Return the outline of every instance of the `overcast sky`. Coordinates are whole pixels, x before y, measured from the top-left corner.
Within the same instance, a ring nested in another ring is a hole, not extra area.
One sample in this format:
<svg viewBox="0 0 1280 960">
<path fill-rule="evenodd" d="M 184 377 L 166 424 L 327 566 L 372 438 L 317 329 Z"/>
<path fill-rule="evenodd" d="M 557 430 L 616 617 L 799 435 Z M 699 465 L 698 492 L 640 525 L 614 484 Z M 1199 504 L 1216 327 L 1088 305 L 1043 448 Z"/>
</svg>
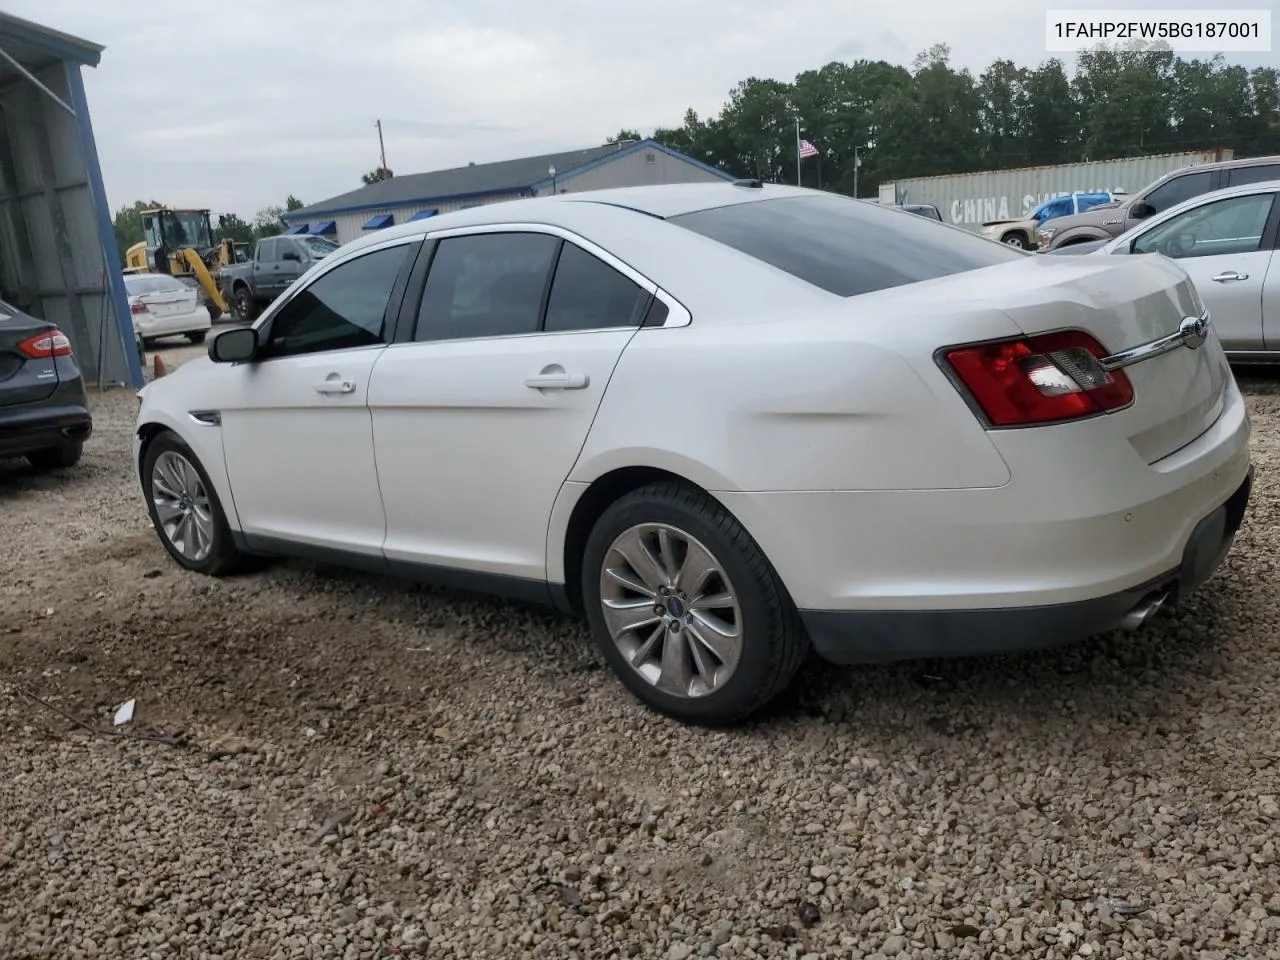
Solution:
<svg viewBox="0 0 1280 960">
<path fill-rule="evenodd" d="M 138 0 L 3 0 L 6 11 L 106 45 L 101 64 L 84 75 L 111 209 L 142 199 L 236 213 L 250 220 L 257 209 L 293 193 L 309 204 L 358 187 L 360 174 L 379 165 L 375 119 L 382 118 L 389 168 L 401 174 L 592 146 L 625 127 L 649 134 L 658 126 L 676 126 L 690 105 L 704 116 L 718 111 L 734 84 L 750 76 L 786 78 L 836 59 L 881 58 L 904 65 L 933 42 L 950 43 L 954 65 L 979 71 L 998 57 L 1033 66 L 1045 59 L 1045 11 L 1050 8 L 1213 8 L 1207 0 L 1049 2 L 1045 0 L 910 0 L 874 4 L 857 0 L 648 0 L 644 4 L 603 0 L 230 0 L 218 4 L 142 3 Z M 1234 56 L 1235 62 L 1277 64 L 1275 53 Z M 1275 0 L 1239 0 L 1230 6 L 1266 8 Z"/>
</svg>

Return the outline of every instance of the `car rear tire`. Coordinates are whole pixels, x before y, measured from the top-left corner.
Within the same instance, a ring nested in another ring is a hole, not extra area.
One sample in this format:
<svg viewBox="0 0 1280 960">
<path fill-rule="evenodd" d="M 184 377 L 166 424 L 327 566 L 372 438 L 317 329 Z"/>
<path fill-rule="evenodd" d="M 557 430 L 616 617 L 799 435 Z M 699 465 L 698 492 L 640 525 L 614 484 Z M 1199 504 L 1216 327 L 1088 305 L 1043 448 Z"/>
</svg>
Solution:
<svg viewBox="0 0 1280 960">
<path fill-rule="evenodd" d="M 192 450 L 176 434 L 166 431 L 147 444 L 142 463 L 142 482 L 150 518 L 164 548 L 177 563 L 188 570 L 212 576 L 223 576 L 241 567 L 244 557 L 235 545 L 217 494 L 205 470 Z"/>
<path fill-rule="evenodd" d="M 83 449 L 83 442 L 73 441 L 27 454 L 26 458 L 31 466 L 38 470 L 50 470 L 65 469 L 75 466 L 81 458 Z"/>
<path fill-rule="evenodd" d="M 584 552 L 582 593 L 593 638 L 607 663 L 631 693 L 651 708 L 685 723 L 720 727 L 740 721 L 767 703 L 789 684 L 809 648 L 808 639 L 790 597 L 758 545 L 724 507 L 702 491 L 677 482 L 659 482 L 627 494 L 605 509 L 588 537 Z"/>
<path fill-rule="evenodd" d="M 245 323 L 252 322 L 256 315 L 256 304 L 250 290 L 246 287 L 242 286 L 235 291 L 233 299 L 233 312 L 238 320 Z"/>
<path fill-rule="evenodd" d="M 192 344 L 200 344 L 204 342 L 206 338 L 206 331 L 194 331 L 186 334 L 187 337 Z"/>
</svg>

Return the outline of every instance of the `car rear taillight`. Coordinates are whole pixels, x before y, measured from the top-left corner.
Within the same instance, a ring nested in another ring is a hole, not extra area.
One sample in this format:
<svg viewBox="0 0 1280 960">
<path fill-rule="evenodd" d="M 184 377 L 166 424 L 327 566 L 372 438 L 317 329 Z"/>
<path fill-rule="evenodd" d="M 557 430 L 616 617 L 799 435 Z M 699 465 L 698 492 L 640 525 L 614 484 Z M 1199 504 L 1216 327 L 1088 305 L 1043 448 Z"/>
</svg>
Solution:
<svg viewBox="0 0 1280 960">
<path fill-rule="evenodd" d="M 68 337 L 56 328 L 41 333 L 24 340 L 17 345 L 18 350 L 28 357 L 35 359 L 46 359 L 61 356 L 69 356 L 72 352 L 71 342 Z"/>
<path fill-rule="evenodd" d="M 148 306 L 140 299 L 136 299 L 130 302 L 130 309 L 131 315 L 138 315 L 148 312 Z"/>
<path fill-rule="evenodd" d="M 1117 410 L 1133 402 L 1133 389 L 1123 371 L 1107 371 L 1099 361 L 1108 354 L 1099 342 L 1084 331 L 1064 331 L 1017 340 L 946 350 L 945 359 L 993 426 L 1019 426 L 1059 422 Z"/>
</svg>

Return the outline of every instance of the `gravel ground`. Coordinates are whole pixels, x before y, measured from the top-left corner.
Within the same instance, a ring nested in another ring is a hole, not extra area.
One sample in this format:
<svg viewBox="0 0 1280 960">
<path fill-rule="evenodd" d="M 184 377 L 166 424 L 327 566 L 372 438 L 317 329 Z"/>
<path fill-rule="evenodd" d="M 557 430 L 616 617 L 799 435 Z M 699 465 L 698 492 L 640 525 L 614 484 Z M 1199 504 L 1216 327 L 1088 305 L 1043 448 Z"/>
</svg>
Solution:
<svg viewBox="0 0 1280 960">
<path fill-rule="evenodd" d="M 1280 376 L 1241 375 L 1255 423 L 1256 494 L 1234 554 L 1208 587 L 1146 632 L 1031 656 L 840 670 L 810 664 L 790 693 L 751 725 L 725 733 L 684 728 L 644 711 L 602 668 L 582 627 L 555 614 L 292 562 L 222 582 L 180 574 L 148 526 L 126 448 L 136 402 L 128 390 L 94 394 L 98 430 L 78 470 L 41 478 L 16 462 L 0 463 L 0 730 L 0 958 L 646 957 L 941 958 L 1089 957 L 1280 958 L 1280 582 L 1273 531 L 1280 520 Z M 107 730 L 115 705 L 137 698 L 133 733 L 181 734 L 180 744 L 93 735 L 50 707 Z M 203 347 L 166 351 L 171 366 Z"/>
</svg>

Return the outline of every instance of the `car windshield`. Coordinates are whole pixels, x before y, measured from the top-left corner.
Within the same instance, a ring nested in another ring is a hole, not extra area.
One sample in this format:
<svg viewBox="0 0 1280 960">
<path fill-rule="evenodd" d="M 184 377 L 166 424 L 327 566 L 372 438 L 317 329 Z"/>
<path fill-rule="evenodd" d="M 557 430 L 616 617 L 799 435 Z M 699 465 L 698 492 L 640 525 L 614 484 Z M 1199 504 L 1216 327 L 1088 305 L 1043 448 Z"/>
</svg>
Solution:
<svg viewBox="0 0 1280 960">
<path fill-rule="evenodd" d="M 153 294 L 171 293 L 184 291 L 190 289 L 179 280 L 166 276 L 142 275 L 125 276 L 125 285 L 127 293 L 131 296 L 142 296 Z"/>
<path fill-rule="evenodd" d="M 833 194 L 745 202 L 671 217 L 669 221 L 738 250 L 840 297 L 848 297 L 1009 262 L 1029 254 L 957 228 L 939 229 L 938 224 L 917 216 L 904 216 L 892 209 Z"/>
<path fill-rule="evenodd" d="M 312 257 L 322 258 L 339 249 L 337 244 L 323 238 L 311 236 L 299 236 L 294 239 L 307 250 Z"/>
</svg>

